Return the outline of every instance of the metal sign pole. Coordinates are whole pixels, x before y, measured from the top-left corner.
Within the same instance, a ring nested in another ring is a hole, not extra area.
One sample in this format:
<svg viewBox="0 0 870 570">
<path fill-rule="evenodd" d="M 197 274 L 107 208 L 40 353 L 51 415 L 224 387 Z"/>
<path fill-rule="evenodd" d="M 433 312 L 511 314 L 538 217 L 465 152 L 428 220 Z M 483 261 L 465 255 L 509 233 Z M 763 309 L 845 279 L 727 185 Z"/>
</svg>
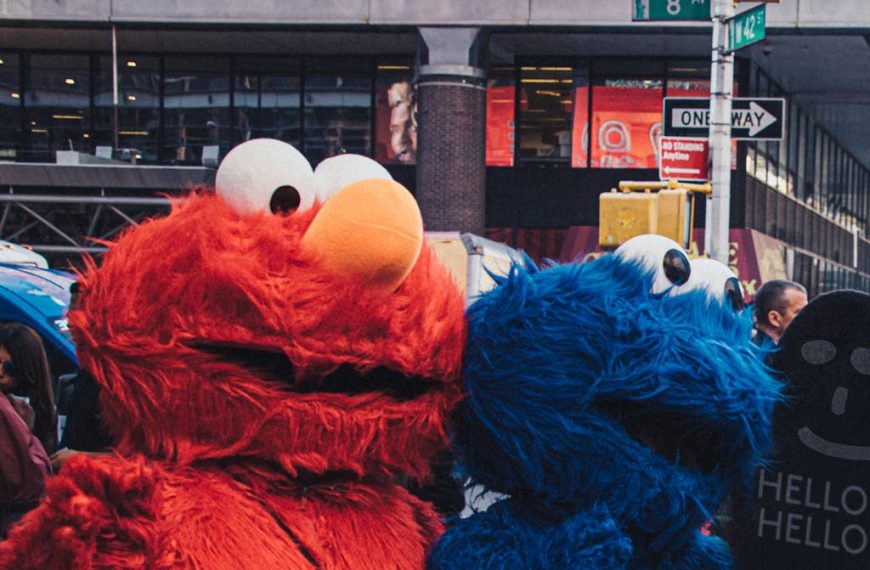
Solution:
<svg viewBox="0 0 870 570">
<path fill-rule="evenodd" d="M 705 230 L 705 251 L 713 258 L 727 265 L 729 258 L 729 232 L 731 165 L 731 117 L 733 89 L 733 53 L 728 53 L 728 27 L 725 20 L 734 16 L 735 10 L 732 0 L 714 0 L 713 11 L 713 33 L 711 79 L 710 122 L 710 155 L 712 162 L 711 168 L 713 189 L 712 198 L 707 204 L 711 210 L 707 218 L 707 226 Z"/>
<path fill-rule="evenodd" d="M 112 61 L 113 95 L 113 118 L 112 122 L 113 142 L 113 148 L 118 150 L 119 144 L 119 88 L 118 65 L 118 57 L 117 42 L 116 27 L 113 23 L 112 28 Z"/>
</svg>

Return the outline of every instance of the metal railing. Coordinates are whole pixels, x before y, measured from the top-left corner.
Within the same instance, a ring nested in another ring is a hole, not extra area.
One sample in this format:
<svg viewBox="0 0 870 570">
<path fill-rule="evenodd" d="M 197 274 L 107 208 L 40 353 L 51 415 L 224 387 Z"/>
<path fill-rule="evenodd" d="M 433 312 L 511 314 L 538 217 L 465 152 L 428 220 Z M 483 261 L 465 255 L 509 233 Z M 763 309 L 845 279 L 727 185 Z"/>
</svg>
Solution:
<svg viewBox="0 0 870 570">
<path fill-rule="evenodd" d="M 123 195 L 106 195 L 105 190 L 101 190 L 99 195 L 37 194 L 17 192 L 10 186 L 7 193 L 0 195 L 0 239 L 28 245 L 36 252 L 46 254 L 99 254 L 107 249 L 101 243 L 112 239 L 125 229 L 137 225 L 147 218 L 166 213 L 171 205 L 171 197 L 146 197 Z"/>
</svg>

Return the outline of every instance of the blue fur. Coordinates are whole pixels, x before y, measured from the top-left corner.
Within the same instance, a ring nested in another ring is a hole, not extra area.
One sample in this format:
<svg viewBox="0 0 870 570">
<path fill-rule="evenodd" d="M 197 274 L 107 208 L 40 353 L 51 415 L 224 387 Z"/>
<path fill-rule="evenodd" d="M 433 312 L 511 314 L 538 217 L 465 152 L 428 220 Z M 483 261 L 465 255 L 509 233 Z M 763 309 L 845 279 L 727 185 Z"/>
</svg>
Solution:
<svg viewBox="0 0 870 570">
<path fill-rule="evenodd" d="M 605 256 L 589 264 L 557 266 L 537 272 L 517 267 L 468 310 L 469 328 L 464 374 L 468 396 L 458 413 L 455 443 L 472 478 L 485 487 L 511 496 L 501 504 L 451 525 L 430 556 L 430 569 L 479 568 L 728 568 L 731 564 L 729 551 L 720 539 L 702 536 L 697 530 L 708 521 L 730 489 L 745 482 L 770 446 L 771 409 L 779 397 L 779 386 L 750 340 L 751 322 L 748 312 L 739 315 L 700 292 L 673 297 L 649 294 L 652 276 L 614 256 Z M 623 427 L 629 416 L 642 432 L 696 457 L 703 449 L 716 467 L 707 473 L 671 460 L 631 437 Z"/>
</svg>

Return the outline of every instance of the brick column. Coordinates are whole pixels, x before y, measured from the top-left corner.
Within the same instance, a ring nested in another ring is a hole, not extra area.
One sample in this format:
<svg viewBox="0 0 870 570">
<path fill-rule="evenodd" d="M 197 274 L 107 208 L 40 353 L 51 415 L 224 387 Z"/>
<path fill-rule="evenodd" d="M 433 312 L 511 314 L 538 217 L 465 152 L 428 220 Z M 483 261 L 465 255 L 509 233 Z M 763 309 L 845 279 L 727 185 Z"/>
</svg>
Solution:
<svg viewBox="0 0 870 570">
<path fill-rule="evenodd" d="M 442 73 L 420 74 L 417 85 L 418 107 L 418 143 L 416 193 L 427 231 L 467 231 L 483 236 L 485 224 L 485 85 L 482 71 L 475 68 L 465 68 L 474 72 L 471 76 Z"/>
</svg>

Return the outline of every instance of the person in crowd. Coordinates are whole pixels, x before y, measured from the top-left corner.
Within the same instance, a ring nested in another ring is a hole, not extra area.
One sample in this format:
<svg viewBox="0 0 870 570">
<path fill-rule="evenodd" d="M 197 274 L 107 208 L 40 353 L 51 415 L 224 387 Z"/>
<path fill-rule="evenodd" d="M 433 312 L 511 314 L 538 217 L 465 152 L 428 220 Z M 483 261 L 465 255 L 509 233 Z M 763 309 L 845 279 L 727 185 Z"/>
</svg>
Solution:
<svg viewBox="0 0 870 570">
<path fill-rule="evenodd" d="M 3 366 L 0 381 L 4 395 L 17 395 L 19 409 L 27 409 L 22 405 L 26 404 L 30 409 L 25 412 L 25 421 L 29 420 L 32 412 L 32 424 L 31 429 L 47 453 L 53 453 L 57 446 L 57 424 L 55 404 L 47 357 L 41 338 L 38 333 L 28 326 L 18 323 L 5 323 L 0 326 L 0 362 Z"/>
<path fill-rule="evenodd" d="M 4 538 L 11 525 L 36 504 L 44 491 L 45 479 L 52 472 L 47 453 L 54 451 L 56 443 L 56 416 L 47 359 L 41 339 L 33 329 L 17 323 L 0 324 L 0 434 L 0 539 Z"/>
<path fill-rule="evenodd" d="M 66 411 L 67 415 L 59 450 L 51 456 L 52 467 L 57 472 L 72 455 L 84 452 L 90 454 L 106 452 L 113 443 L 103 424 L 101 418 L 99 401 L 100 387 L 87 371 L 80 369 L 68 381 L 72 383 L 72 391 Z M 70 310 L 74 310 L 78 307 L 79 293 L 79 282 L 73 282 L 70 287 Z"/>
<path fill-rule="evenodd" d="M 808 301 L 806 289 L 797 282 L 786 280 L 772 280 L 764 283 L 757 293 L 754 304 L 754 313 L 756 333 L 753 340 L 756 345 L 769 347 L 778 345 L 781 337 L 795 316 L 806 306 Z"/>
</svg>

